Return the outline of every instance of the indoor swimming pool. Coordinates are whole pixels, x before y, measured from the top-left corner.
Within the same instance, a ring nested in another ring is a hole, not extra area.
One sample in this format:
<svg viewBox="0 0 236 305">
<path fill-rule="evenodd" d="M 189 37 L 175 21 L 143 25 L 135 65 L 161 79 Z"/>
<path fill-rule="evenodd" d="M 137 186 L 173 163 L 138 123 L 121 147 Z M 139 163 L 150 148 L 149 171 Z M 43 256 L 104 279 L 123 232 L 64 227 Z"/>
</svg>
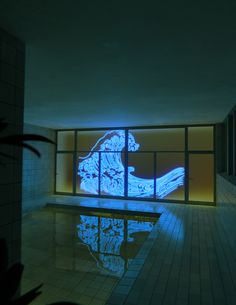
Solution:
<svg viewBox="0 0 236 305">
<path fill-rule="evenodd" d="M 153 228 L 159 216 L 158 214 L 150 216 L 146 212 L 145 217 L 134 213 L 99 211 L 84 210 L 66 207 L 54 207 L 50 206 L 23 216 L 22 235 L 22 261 L 25 266 L 22 284 L 22 293 L 43 282 L 43 293 L 32 304 L 40 304 L 66 300 L 80 303 L 85 305 L 89 304 L 100 305 L 105 304 L 113 289 L 125 273 L 136 256 Z"/>
</svg>

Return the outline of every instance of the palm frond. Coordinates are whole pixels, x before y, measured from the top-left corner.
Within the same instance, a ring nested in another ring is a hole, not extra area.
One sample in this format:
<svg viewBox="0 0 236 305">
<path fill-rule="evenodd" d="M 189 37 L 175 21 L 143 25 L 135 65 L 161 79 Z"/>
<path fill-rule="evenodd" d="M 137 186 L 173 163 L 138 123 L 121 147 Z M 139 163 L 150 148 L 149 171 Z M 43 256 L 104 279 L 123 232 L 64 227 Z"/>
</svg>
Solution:
<svg viewBox="0 0 236 305">
<path fill-rule="evenodd" d="M 16 264 L 12 265 L 2 277 L 0 281 L 1 291 L 1 299 L 5 301 L 6 302 L 12 298 L 12 296 L 14 296 L 17 290 L 20 285 L 20 282 L 22 275 L 24 267 L 21 263 L 14 263 Z"/>
<path fill-rule="evenodd" d="M 39 151 L 32 146 L 26 143 L 20 143 L 18 146 L 26 148 L 31 151 L 39 157 L 41 157 L 41 155 Z"/>
<path fill-rule="evenodd" d="M 48 143 L 55 144 L 55 142 L 45 137 L 40 135 L 30 134 L 22 134 L 18 135 L 13 135 L 2 137 L 0 137 L 0 144 L 5 144 L 16 145 L 25 141 L 37 141 L 44 142 Z"/>
<path fill-rule="evenodd" d="M 21 134 L 19 135 L 12 135 L 8 136 L 0 137 L 0 145 L 8 145 L 20 147 L 29 149 L 31 151 L 39 157 L 41 156 L 40 152 L 35 148 L 31 145 L 24 142 L 27 141 L 36 141 L 53 144 L 55 145 L 55 142 L 45 137 L 40 135 L 30 134 Z M 13 156 L 0 152 L 0 156 L 3 156 L 7 158 L 16 159 Z M 0 122 L 0 132 L 1 130 L 1 120 Z"/>
<path fill-rule="evenodd" d="M 11 302 L 12 305 L 25 305 L 30 303 L 38 296 L 43 292 L 39 291 L 40 287 L 41 288 L 43 284 L 41 284 L 31 290 L 25 294 L 16 299 Z"/>
</svg>

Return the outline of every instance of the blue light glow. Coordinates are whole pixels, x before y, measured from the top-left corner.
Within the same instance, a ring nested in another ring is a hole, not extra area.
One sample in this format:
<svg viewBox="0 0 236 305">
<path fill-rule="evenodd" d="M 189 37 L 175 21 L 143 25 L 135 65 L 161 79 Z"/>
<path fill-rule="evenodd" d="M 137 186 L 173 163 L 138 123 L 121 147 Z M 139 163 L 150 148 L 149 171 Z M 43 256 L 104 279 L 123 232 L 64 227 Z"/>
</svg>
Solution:
<svg viewBox="0 0 236 305">
<path fill-rule="evenodd" d="M 125 170 L 122 161 L 122 151 L 125 146 L 125 130 L 113 130 L 105 133 L 96 143 L 86 157 L 79 157 L 79 163 L 78 174 L 81 178 L 80 189 L 92 194 L 98 194 L 99 168 L 99 155 L 98 151 L 101 152 L 100 173 L 100 188 L 101 194 L 107 194 L 115 196 L 124 196 L 124 174 Z M 161 199 L 166 197 L 169 194 L 184 184 L 184 167 L 177 167 L 161 177 L 156 179 L 156 196 Z M 154 193 L 154 179 L 146 179 L 132 175 L 131 173 L 135 171 L 135 167 L 129 166 L 128 169 L 128 196 L 133 197 L 153 197 Z M 130 133 L 128 135 L 128 151 L 136 152 L 139 148 L 139 144 L 135 140 L 134 136 Z"/>
<path fill-rule="evenodd" d="M 144 233 L 148 233 L 151 232 L 154 226 L 156 219 L 150 220 L 136 220 L 128 219 L 126 227 L 124 219 L 96 216 L 80 215 L 79 225 L 77 223 L 78 237 L 81 244 L 87 246 L 91 256 L 94 260 L 101 273 L 108 273 L 114 276 L 121 277 L 124 273 L 127 266 L 127 261 L 131 262 L 134 257 L 127 248 L 128 244 L 132 245 L 132 242 L 141 244 L 145 238 Z"/>
<path fill-rule="evenodd" d="M 120 246 L 124 239 L 124 221 L 123 219 L 119 219 L 107 218 L 102 217 L 101 220 L 100 250 L 103 253 L 120 255 Z"/>
<path fill-rule="evenodd" d="M 80 223 L 77 227 L 79 231 L 78 230 L 78 235 L 81 240 L 82 240 L 84 244 L 88 244 L 90 247 L 92 251 L 98 251 L 98 217 L 94 216 L 90 216 L 82 215 L 80 217 Z"/>
</svg>

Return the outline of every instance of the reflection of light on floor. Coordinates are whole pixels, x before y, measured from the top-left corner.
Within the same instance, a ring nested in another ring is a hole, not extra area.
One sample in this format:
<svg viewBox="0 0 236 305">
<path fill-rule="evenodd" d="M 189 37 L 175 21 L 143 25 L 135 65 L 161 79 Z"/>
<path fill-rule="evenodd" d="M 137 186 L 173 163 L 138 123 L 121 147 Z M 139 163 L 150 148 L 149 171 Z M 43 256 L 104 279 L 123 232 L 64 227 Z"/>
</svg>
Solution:
<svg viewBox="0 0 236 305">
<path fill-rule="evenodd" d="M 185 236 L 185 232 L 184 225 L 181 219 L 178 218 L 175 214 L 171 212 L 171 209 L 169 209 L 163 205 L 161 207 L 160 205 L 159 212 L 163 214 L 162 215 L 160 220 L 158 224 L 161 229 L 161 231 L 171 236 L 172 239 L 174 239 L 179 242 L 182 242 Z M 162 221 L 162 217 L 164 220 L 165 215 L 168 215 L 169 218 L 171 218 L 171 226 L 169 221 L 167 225 L 165 221 Z"/>
<path fill-rule="evenodd" d="M 91 256 L 95 262 L 100 272 L 112 274 L 114 276 L 121 277 L 127 268 L 128 263 L 133 259 L 141 245 L 151 230 L 152 230 L 156 220 L 155 218 L 135 216 L 127 216 L 123 217 L 119 214 L 119 218 L 115 217 L 100 216 L 80 215 L 79 222 L 77 225 L 79 244 L 87 245 Z"/>
</svg>

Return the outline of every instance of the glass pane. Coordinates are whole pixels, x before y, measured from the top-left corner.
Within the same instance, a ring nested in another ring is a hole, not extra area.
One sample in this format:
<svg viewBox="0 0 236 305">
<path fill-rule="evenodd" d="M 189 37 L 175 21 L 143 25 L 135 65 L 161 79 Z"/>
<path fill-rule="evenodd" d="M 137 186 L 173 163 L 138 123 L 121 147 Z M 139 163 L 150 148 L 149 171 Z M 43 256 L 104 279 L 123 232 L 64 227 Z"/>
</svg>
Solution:
<svg viewBox="0 0 236 305">
<path fill-rule="evenodd" d="M 56 191 L 59 192 L 68 192 L 72 193 L 73 189 L 73 154 L 71 153 L 58 153 L 57 155 L 56 174 Z"/>
<path fill-rule="evenodd" d="M 112 130 L 106 131 L 102 130 L 104 131 L 79 131 L 77 134 L 77 149 L 80 151 L 120 151 L 124 148 L 125 144 L 125 131 L 123 130 Z"/>
<path fill-rule="evenodd" d="M 113 153 L 106 152 L 102 152 L 101 155 L 101 164 L 100 187 L 100 191 L 101 195 L 122 196 L 124 196 L 124 153 L 118 152 L 111 152 Z"/>
<path fill-rule="evenodd" d="M 213 202 L 214 198 L 214 156 L 211 154 L 190 154 L 189 157 L 189 200 L 194 201 Z"/>
<path fill-rule="evenodd" d="M 74 150 L 74 131 L 58 131 L 57 136 L 57 150 Z"/>
<path fill-rule="evenodd" d="M 133 130 L 129 130 L 129 150 L 136 151 L 136 150 L 143 151 L 166 151 L 170 150 L 170 151 L 174 150 L 178 151 L 179 150 L 183 151 L 185 146 L 185 132 L 184 128 L 171 128 L 167 129 L 151 129 Z"/>
<path fill-rule="evenodd" d="M 213 150 L 213 126 L 206 126 L 204 127 L 189 127 L 188 130 L 188 149 L 191 150 Z"/>
<path fill-rule="evenodd" d="M 157 175 L 156 188 L 156 197 L 162 199 L 181 200 L 185 200 L 184 179 L 184 175 L 185 171 L 184 168 L 185 166 L 184 153 L 157 153 L 156 161 L 157 167 L 156 171 Z"/>
<path fill-rule="evenodd" d="M 129 153 L 128 158 L 128 197 L 140 197 L 153 198 L 154 196 L 154 159 L 153 153 Z"/>
<path fill-rule="evenodd" d="M 97 152 L 91 153 L 93 154 L 87 153 L 83 153 L 79 152 L 77 158 L 77 179 L 76 192 L 82 194 L 98 194 L 98 187 L 99 167 L 99 153 Z"/>
</svg>

